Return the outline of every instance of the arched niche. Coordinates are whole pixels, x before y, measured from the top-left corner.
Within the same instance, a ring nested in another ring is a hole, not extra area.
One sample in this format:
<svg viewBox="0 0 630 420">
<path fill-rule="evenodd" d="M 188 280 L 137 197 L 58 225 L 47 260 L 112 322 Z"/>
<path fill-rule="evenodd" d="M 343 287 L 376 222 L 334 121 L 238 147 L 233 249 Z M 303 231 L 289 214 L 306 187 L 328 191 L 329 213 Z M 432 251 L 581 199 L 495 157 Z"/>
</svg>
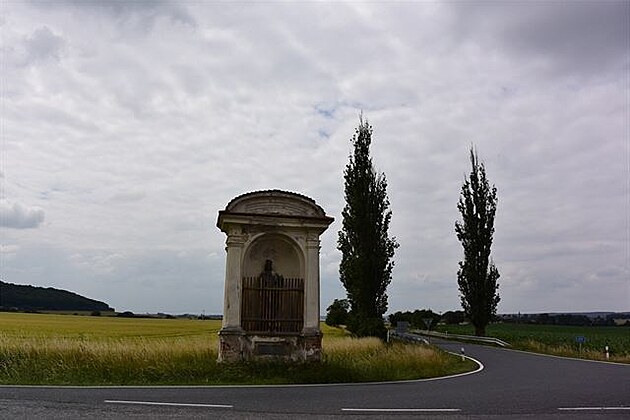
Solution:
<svg viewBox="0 0 630 420">
<path fill-rule="evenodd" d="M 299 278 L 304 278 L 304 254 L 296 242 L 289 237 L 285 235 L 274 233 L 266 233 L 258 236 L 252 240 L 245 250 L 242 266 L 242 276 L 247 277 L 258 276 L 263 270 L 267 260 L 273 261 L 273 270 L 284 277 Z"/>
</svg>

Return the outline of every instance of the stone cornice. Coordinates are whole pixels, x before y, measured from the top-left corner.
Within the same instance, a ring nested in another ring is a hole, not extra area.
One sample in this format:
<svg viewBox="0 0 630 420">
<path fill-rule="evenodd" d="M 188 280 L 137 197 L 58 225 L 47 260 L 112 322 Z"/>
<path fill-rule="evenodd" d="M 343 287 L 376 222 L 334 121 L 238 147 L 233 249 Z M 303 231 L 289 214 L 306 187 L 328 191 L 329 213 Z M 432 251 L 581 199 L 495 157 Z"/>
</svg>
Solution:
<svg viewBox="0 0 630 420">
<path fill-rule="evenodd" d="M 313 228 L 318 231 L 326 229 L 335 219 L 329 216 L 319 217 L 298 216 L 286 215 L 268 215 L 244 213 L 233 213 L 224 211 L 220 211 L 217 221 L 217 227 L 222 231 L 226 233 L 230 225 L 251 225 L 274 226 L 309 228 Z"/>
</svg>

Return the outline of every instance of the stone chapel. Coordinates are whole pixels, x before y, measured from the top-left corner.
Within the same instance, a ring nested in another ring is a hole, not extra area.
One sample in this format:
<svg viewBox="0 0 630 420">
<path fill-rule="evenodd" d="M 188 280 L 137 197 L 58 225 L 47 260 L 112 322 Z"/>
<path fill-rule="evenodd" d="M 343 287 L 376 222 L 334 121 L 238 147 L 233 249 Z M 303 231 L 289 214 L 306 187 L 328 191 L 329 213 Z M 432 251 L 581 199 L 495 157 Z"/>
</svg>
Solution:
<svg viewBox="0 0 630 420">
<path fill-rule="evenodd" d="M 333 221 L 313 199 L 300 194 L 278 190 L 268 190 L 247 193 L 232 199 L 223 210 L 219 211 L 217 227 L 226 234 L 226 263 L 223 322 L 219 335 L 220 339 L 219 360 L 228 362 L 257 359 L 277 359 L 291 361 L 317 361 L 321 359 L 319 250 L 320 246 L 320 236 Z"/>
</svg>

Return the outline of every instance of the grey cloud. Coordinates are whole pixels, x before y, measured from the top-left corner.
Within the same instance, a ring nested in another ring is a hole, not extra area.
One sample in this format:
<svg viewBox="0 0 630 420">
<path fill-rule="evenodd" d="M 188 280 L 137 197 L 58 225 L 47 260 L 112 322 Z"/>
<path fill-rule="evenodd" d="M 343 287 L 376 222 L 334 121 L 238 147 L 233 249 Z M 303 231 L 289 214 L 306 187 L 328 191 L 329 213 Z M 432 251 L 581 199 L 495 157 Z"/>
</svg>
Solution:
<svg viewBox="0 0 630 420">
<path fill-rule="evenodd" d="M 0 204 L 0 226 L 16 229 L 24 229 L 37 228 L 44 220 L 45 214 L 42 209 L 33 207 L 27 207 L 17 202 L 12 204 L 5 202 Z"/>
<path fill-rule="evenodd" d="M 126 191 L 120 191 L 116 193 L 111 196 L 110 201 L 115 202 L 125 203 L 139 201 L 145 198 L 147 194 L 143 191 L 135 190 L 130 190 Z"/>
<path fill-rule="evenodd" d="M 53 61 L 59 61 L 67 48 L 67 42 L 63 37 L 55 33 L 47 26 L 41 26 L 31 33 L 20 38 L 12 38 L 8 33 L 7 38 L 13 41 L 2 47 L 3 58 L 10 68 L 13 67 L 19 69 L 26 66 Z"/>
<path fill-rule="evenodd" d="M 192 15 L 178 2 L 166 0 L 140 1 L 122 1 L 112 0 L 92 1 L 70 0 L 64 3 L 64 7 L 70 6 L 76 10 L 91 13 L 100 14 L 102 13 L 112 18 L 122 27 L 135 31 L 147 33 L 153 29 L 158 18 L 164 17 L 173 22 L 192 26 L 196 28 L 196 21 Z M 54 2 L 33 2 L 34 5 L 47 10 L 54 10 L 59 8 L 59 5 Z"/>
<path fill-rule="evenodd" d="M 48 59 L 52 59 L 59 60 L 66 43 L 62 37 L 52 32 L 50 28 L 45 26 L 35 30 L 31 36 L 25 40 L 25 47 L 26 45 L 28 59 L 35 61 L 40 61 Z"/>
<path fill-rule="evenodd" d="M 509 54 L 519 56 L 534 63 L 541 59 L 547 61 L 552 68 L 565 74 L 574 74 L 591 75 L 601 71 L 619 70 L 628 65 L 628 41 L 630 34 L 630 3 L 626 1 L 610 1 L 591 2 L 472 2 L 452 3 L 455 18 L 454 25 L 462 40 L 480 42 L 485 51 L 491 56 L 495 47 L 499 47 Z"/>
</svg>

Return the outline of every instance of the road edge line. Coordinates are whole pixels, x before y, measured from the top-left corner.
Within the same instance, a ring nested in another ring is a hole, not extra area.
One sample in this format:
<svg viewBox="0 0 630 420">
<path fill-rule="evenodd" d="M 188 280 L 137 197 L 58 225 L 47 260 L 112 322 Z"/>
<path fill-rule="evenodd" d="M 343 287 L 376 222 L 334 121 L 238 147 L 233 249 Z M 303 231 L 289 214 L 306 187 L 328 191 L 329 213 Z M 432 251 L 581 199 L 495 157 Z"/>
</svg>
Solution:
<svg viewBox="0 0 630 420">
<path fill-rule="evenodd" d="M 234 408 L 234 405 L 220 404 L 191 403 L 160 402 L 152 401 L 142 401 L 120 400 L 104 400 L 104 403 L 110 404 L 127 405 L 134 405 L 155 406 L 178 407 L 184 407 L 207 408 Z"/>
</svg>

